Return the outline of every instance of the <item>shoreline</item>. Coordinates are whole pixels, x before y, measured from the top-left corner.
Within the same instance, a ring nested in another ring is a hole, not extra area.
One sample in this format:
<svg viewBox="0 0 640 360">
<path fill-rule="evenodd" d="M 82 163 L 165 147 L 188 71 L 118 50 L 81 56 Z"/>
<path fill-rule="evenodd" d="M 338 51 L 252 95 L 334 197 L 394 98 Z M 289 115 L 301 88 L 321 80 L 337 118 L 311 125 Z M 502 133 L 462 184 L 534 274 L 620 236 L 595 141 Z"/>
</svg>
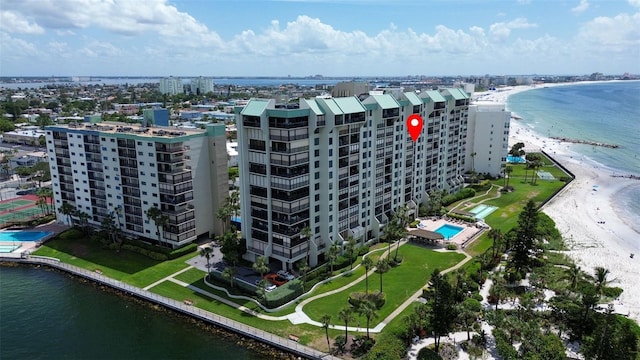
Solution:
<svg viewBox="0 0 640 360">
<path fill-rule="evenodd" d="M 142 289 L 105 276 L 45 257 L 29 256 L 27 258 L 3 256 L 7 254 L 0 254 L 0 267 L 9 264 L 46 267 L 92 283 L 99 287 L 107 287 L 137 301 L 142 301 L 160 306 L 165 309 L 217 328 L 221 331 L 232 333 L 239 337 L 260 343 L 267 347 L 287 353 L 296 358 L 320 358 L 335 359 L 330 355 L 312 348 L 267 332 L 219 315 Z"/>
<path fill-rule="evenodd" d="M 541 210 L 554 220 L 568 247 L 567 255 L 579 265 L 587 274 L 593 274 L 595 267 L 602 266 L 610 271 L 611 286 L 621 287 L 624 291 L 614 305 L 616 312 L 626 315 L 640 323 L 640 289 L 634 285 L 640 277 L 639 259 L 629 257 L 632 253 L 640 256 L 640 226 L 627 216 L 616 201 L 618 195 L 634 188 L 640 189 L 640 182 L 633 178 L 636 174 L 620 177 L 621 171 L 609 167 L 572 150 L 568 144 L 537 133 L 519 120 L 510 121 L 509 147 L 518 142 L 524 142 L 526 152 L 543 150 L 576 175 L 575 179 L 557 196 L 544 205 Z M 508 97 L 513 94 L 538 88 L 540 87 L 520 86 L 495 93 L 478 93 L 483 101 L 493 101 L 507 104 Z M 601 82 L 548 84 L 552 86 L 567 86 Z"/>
</svg>

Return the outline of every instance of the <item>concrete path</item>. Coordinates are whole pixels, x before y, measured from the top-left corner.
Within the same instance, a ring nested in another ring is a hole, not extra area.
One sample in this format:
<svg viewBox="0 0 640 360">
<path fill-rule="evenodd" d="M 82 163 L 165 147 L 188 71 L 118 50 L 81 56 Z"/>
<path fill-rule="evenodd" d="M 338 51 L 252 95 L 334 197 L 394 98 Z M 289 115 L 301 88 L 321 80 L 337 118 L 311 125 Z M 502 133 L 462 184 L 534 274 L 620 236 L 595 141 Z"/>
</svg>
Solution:
<svg viewBox="0 0 640 360">
<path fill-rule="evenodd" d="M 188 267 L 170 275 L 155 282 L 143 288 L 143 290 L 148 290 L 153 287 L 165 281 L 173 279 L 173 277 L 185 272 L 195 267 L 191 266 L 188 266 Z"/>
<path fill-rule="evenodd" d="M 165 281 L 170 281 L 181 286 L 188 288 L 198 293 L 254 316 L 264 320 L 273 321 L 289 320 L 293 324 L 307 324 L 322 327 L 322 323 L 311 319 L 303 310 L 304 306 L 309 303 L 318 299 L 338 293 L 355 285 L 365 280 L 366 276 L 364 274 L 358 278 L 339 288 L 310 297 L 304 300 L 297 305 L 292 313 L 282 316 L 273 316 L 262 314 L 239 304 L 231 300 L 219 296 L 200 288 L 191 285 L 174 278 L 176 276 L 193 268 L 201 268 L 200 261 L 192 260 L 188 262 L 192 265 L 153 283 L 144 288 L 145 291 Z M 369 328 L 369 332 L 378 333 L 382 331 L 386 325 L 408 307 L 412 303 L 418 300 L 422 294 L 423 288 L 420 288 L 390 314 L 373 328 Z M 454 266 L 443 271 L 443 274 L 456 270 L 473 258 L 461 250 L 456 252 L 465 255 L 465 259 Z M 358 327 L 348 326 L 346 331 L 359 332 L 367 332 L 367 327 Z M 389 255 L 389 248 L 374 250 L 376 251 L 384 251 L 380 258 L 383 258 Z M 331 324 L 328 328 L 339 330 L 345 330 L 344 326 Z M 375 267 L 368 271 L 368 276 L 372 276 L 375 272 Z M 401 240 L 400 245 L 407 243 L 407 240 Z M 356 270 L 360 265 L 358 265 L 352 270 Z M 254 299 L 246 298 L 250 300 Z"/>
</svg>

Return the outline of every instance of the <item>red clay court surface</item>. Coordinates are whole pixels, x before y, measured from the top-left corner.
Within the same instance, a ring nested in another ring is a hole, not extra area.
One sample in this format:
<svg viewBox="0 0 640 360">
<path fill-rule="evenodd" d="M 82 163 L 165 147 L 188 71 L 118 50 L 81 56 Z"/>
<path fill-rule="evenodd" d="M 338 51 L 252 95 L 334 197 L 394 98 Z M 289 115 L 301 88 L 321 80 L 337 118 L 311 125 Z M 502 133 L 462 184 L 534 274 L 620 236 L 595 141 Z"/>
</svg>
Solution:
<svg viewBox="0 0 640 360">
<path fill-rule="evenodd" d="M 0 224 L 2 224 L 13 221 L 20 221 L 32 218 L 37 215 L 42 215 L 42 211 L 39 206 L 35 205 L 38 198 L 36 195 L 24 195 L 8 200 L 0 201 Z M 52 205 L 52 200 L 48 198 L 48 204 Z"/>
</svg>

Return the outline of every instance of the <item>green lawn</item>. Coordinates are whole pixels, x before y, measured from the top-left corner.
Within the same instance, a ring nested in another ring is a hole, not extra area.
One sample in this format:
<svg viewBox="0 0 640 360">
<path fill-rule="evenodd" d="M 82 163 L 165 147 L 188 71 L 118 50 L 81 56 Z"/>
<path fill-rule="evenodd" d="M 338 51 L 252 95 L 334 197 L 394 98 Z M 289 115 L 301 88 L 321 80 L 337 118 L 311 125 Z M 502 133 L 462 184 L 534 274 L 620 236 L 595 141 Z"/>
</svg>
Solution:
<svg viewBox="0 0 640 360">
<path fill-rule="evenodd" d="M 378 312 L 378 321 L 386 317 L 416 291 L 425 286 L 433 270 L 437 268 L 443 270 L 456 264 L 465 257 L 461 254 L 436 252 L 430 249 L 411 244 L 406 244 L 400 247 L 399 254 L 404 258 L 401 265 L 392 269 L 383 275 L 383 290 L 386 296 L 386 303 Z M 331 314 L 334 318 L 334 324 L 340 324 L 337 320 L 337 314 L 339 310 L 348 306 L 347 300 L 351 292 L 364 292 L 366 284 L 364 280 L 354 286 L 336 294 L 313 301 L 305 306 L 304 310 L 311 319 L 318 320 L 325 314 Z M 374 273 L 369 279 L 369 291 L 379 290 L 379 274 Z M 366 326 L 366 319 L 358 317 L 361 326 Z M 355 326 L 359 323 L 357 319 L 352 325 Z M 375 321 L 370 326 L 374 327 Z"/>
<path fill-rule="evenodd" d="M 154 260 L 142 255 L 125 250 L 117 251 L 108 249 L 97 241 L 67 240 L 56 238 L 48 242 L 37 250 L 33 255 L 46 256 L 56 258 L 63 262 L 91 271 L 98 269 L 106 276 L 140 287 L 144 287 L 189 266 L 184 262 L 198 254 L 194 252 L 176 259 L 162 262 Z"/>
</svg>

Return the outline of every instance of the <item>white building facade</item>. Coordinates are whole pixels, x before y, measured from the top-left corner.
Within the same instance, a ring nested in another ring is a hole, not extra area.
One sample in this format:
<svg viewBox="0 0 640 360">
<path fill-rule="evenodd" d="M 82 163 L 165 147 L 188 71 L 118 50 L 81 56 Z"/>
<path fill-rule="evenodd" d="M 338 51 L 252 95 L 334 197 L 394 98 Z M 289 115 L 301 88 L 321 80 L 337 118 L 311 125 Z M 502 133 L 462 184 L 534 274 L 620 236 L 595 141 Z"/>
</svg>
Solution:
<svg viewBox="0 0 640 360">
<path fill-rule="evenodd" d="M 469 111 L 467 141 L 467 152 L 466 156 L 468 160 L 465 167 L 465 171 L 474 171 L 477 173 L 488 173 L 494 176 L 501 176 L 504 165 L 508 154 L 509 148 L 508 144 L 511 112 L 505 110 L 505 104 L 485 101 L 476 101 L 469 106 Z"/>
<path fill-rule="evenodd" d="M 205 94 L 214 91 L 214 86 L 213 79 L 209 78 L 201 77 L 192 78 L 190 82 L 190 89 L 193 94 Z"/>
<path fill-rule="evenodd" d="M 160 78 L 160 92 L 163 94 L 174 95 L 184 93 L 184 87 L 181 78 L 171 76 L 167 78 Z"/>
<path fill-rule="evenodd" d="M 429 191 L 439 189 L 454 192 L 462 187 L 466 145 L 468 94 L 458 89 L 445 89 L 440 91 L 408 92 L 396 97 L 389 94 L 371 95 L 361 100 L 356 97 L 301 99 L 298 105 L 277 105 L 275 100 L 253 99 L 243 108 L 236 108 L 237 119 L 241 182 L 241 204 L 243 235 L 247 241 L 246 259 L 252 261 L 259 255 L 280 261 L 283 268 L 290 268 L 291 264 L 308 256 L 310 265 L 314 266 L 325 259 L 325 254 L 333 243 L 343 244 L 349 236 L 362 243 L 378 238 L 394 212 L 400 207 L 406 205 L 410 213 L 417 213 L 418 204 L 427 203 Z M 406 120 L 414 112 L 425 120 L 421 135 L 415 144 L 407 132 Z M 302 234 L 305 227 L 312 230 L 308 239 Z"/>
<path fill-rule="evenodd" d="M 224 125 L 212 124 L 207 126 L 206 130 L 189 130 L 160 127 L 148 128 L 137 125 L 105 122 L 98 124 L 74 124 L 50 126 L 46 127 L 47 150 L 51 168 L 54 203 L 59 221 L 68 222 L 67 216 L 59 212 L 63 203 L 69 203 L 77 210 L 88 214 L 88 224 L 99 228 L 104 217 L 112 214 L 118 227 L 126 236 L 157 242 L 158 236 L 156 225 L 145 213 L 152 207 L 160 209 L 168 218 L 168 224 L 162 229 L 162 241 L 174 248 L 187 244 L 199 237 L 221 233 L 222 225 L 214 215 L 228 194 L 228 175 Z"/>
</svg>

